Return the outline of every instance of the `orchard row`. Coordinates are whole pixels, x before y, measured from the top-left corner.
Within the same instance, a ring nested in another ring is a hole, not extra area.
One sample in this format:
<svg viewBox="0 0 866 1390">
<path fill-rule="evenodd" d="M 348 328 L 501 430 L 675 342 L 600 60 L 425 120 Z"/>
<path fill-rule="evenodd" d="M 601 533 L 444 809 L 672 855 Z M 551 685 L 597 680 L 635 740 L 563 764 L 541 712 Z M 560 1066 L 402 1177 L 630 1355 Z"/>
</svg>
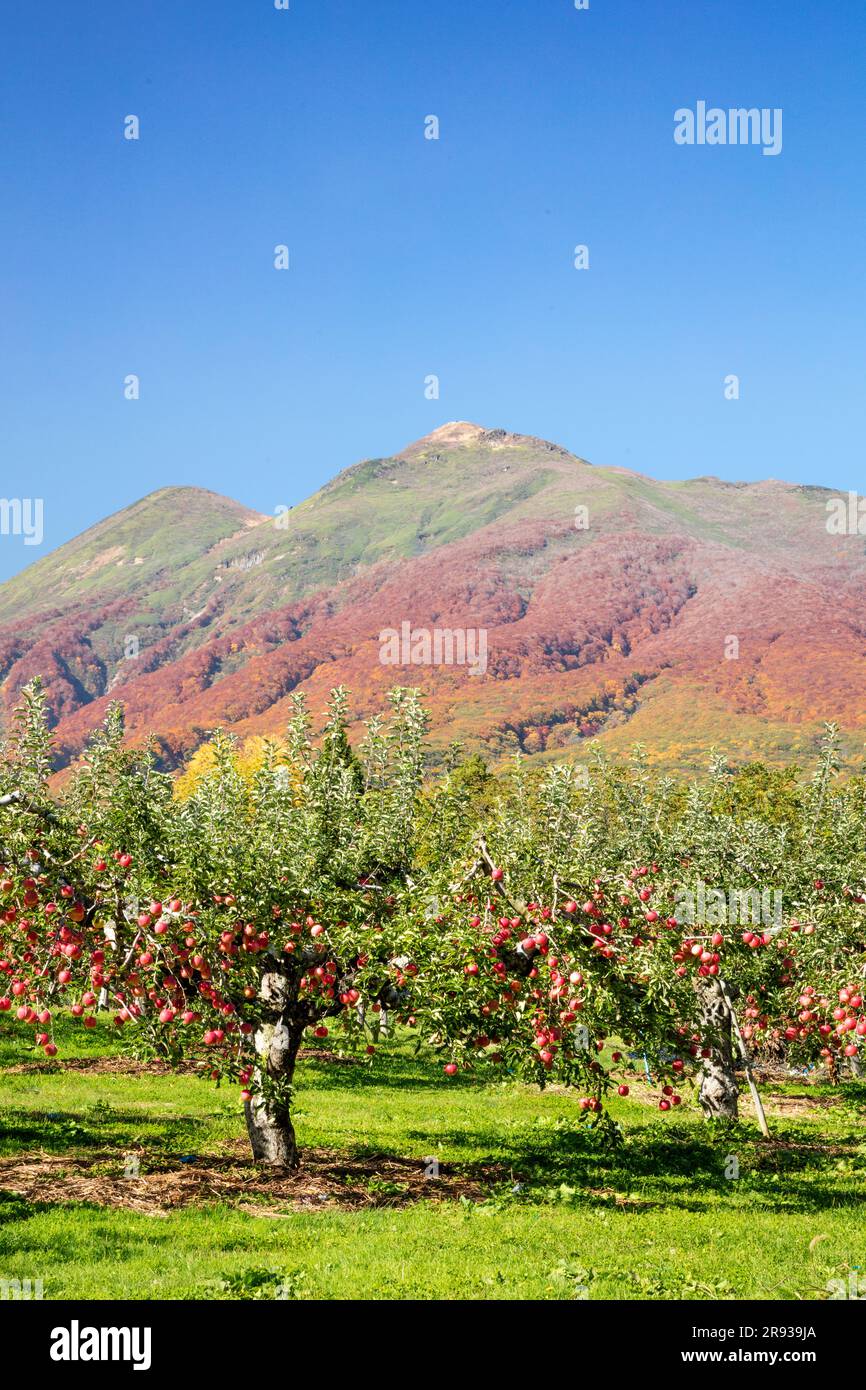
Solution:
<svg viewBox="0 0 866 1390">
<path fill-rule="evenodd" d="M 715 762 L 703 782 L 689 787 L 652 778 L 640 758 L 625 768 L 598 763 L 588 781 L 566 765 L 537 773 L 518 766 L 496 780 L 475 760 L 459 761 L 437 780 L 425 782 L 424 714 L 415 691 L 392 691 L 390 718 L 372 720 L 358 750 L 348 745 L 346 692 L 334 692 L 325 727 L 315 738 L 301 700 L 285 739 L 266 747 L 258 766 L 242 773 L 232 739 L 215 735 L 211 770 L 182 798 L 149 750 L 125 746 L 121 709 L 115 706 L 61 793 L 53 794 L 51 744 L 40 688 L 28 687 L 0 764 L 0 1012 L 20 1024 L 22 1044 L 56 1057 L 53 1023 L 61 1011 L 89 1029 L 106 1009 L 121 1035 L 142 1035 L 165 1057 L 200 1056 L 214 1077 L 238 1083 L 255 1156 L 284 1164 L 298 1160 L 289 1110 L 296 1059 L 305 1039 L 371 1054 L 403 1023 L 439 1053 L 445 1075 L 470 1077 L 500 1070 L 543 1084 L 552 1079 L 576 1088 L 578 1111 L 591 1124 L 606 1124 L 605 1096 L 627 1093 L 636 1054 L 658 1082 L 658 1109 L 674 1110 L 693 1076 L 707 1114 L 735 1116 L 737 1088 L 731 1011 L 749 1049 L 826 1065 L 833 1076 L 858 1060 L 866 1028 L 863 1006 L 866 796 L 859 778 L 838 782 L 834 738 L 829 738 L 811 782 L 767 772 L 735 775 Z M 785 911 L 779 922 L 683 923 L 676 916 L 685 891 L 702 885 L 781 893 Z M 757 796 L 776 778 L 777 796 Z"/>
</svg>

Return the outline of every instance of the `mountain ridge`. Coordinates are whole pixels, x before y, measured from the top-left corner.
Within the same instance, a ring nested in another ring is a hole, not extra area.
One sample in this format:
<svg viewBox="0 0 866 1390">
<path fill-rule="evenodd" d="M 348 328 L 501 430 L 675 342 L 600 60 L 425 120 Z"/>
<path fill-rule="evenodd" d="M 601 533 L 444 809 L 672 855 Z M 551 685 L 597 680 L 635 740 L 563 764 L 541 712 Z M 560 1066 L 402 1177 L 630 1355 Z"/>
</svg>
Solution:
<svg viewBox="0 0 866 1390">
<path fill-rule="evenodd" d="M 707 478 L 661 482 L 634 471 L 595 465 L 546 440 L 460 421 L 446 423 L 387 459 L 365 459 L 347 468 L 294 508 L 270 517 L 204 488 L 161 488 L 103 520 L 0 586 L 0 714 L 6 721 L 23 683 L 38 673 L 46 680 L 61 761 L 73 759 L 113 697 L 124 698 L 132 738 L 155 732 L 166 764 L 178 765 L 216 724 L 245 735 L 278 731 L 285 722 L 289 694 L 301 688 L 319 703 L 338 682 L 353 687 L 360 715 L 371 712 L 390 683 L 419 684 L 428 694 L 438 748 L 457 736 L 495 762 L 518 748 L 530 757 L 585 755 L 593 738 L 618 749 L 640 735 L 656 759 L 673 767 L 696 767 L 714 741 L 736 758 L 756 753 L 781 762 L 810 750 L 824 718 L 841 718 L 855 739 L 864 719 L 858 702 L 864 668 L 866 563 L 860 538 L 827 534 L 823 501 L 832 490 L 772 480 L 739 483 Z M 486 631 L 490 657 L 483 677 L 456 666 L 394 668 L 382 663 L 378 634 L 405 621 L 418 628 L 451 627 Z M 740 644 L 736 658 L 724 655 L 732 637 Z"/>
</svg>

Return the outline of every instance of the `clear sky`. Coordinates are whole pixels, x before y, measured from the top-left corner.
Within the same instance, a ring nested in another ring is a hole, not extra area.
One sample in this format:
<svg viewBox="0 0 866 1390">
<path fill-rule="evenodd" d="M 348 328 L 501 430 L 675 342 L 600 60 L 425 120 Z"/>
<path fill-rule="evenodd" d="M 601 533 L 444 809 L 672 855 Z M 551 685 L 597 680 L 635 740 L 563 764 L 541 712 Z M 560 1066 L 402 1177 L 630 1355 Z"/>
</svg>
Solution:
<svg viewBox="0 0 866 1390">
<path fill-rule="evenodd" d="M 81 4 L 0 1 L 0 471 L 0 497 L 44 498 L 44 545 L 0 534 L 0 579 L 147 491 L 172 483 L 206 486 L 267 512 L 302 499 L 347 464 L 393 451 L 450 419 L 549 437 L 591 460 L 666 477 L 778 478 L 865 490 L 866 7 L 861 0 L 691 0 L 594 0 L 582 11 L 570 0 L 291 0 L 288 12 L 265 0 L 94 0 Z M 783 151 L 774 157 L 751 145 L 676 145 L 674 111 L 707 105 L 783 109 Z M 290 269 L 274 269 L 275 245 L 289 246 Z M 139 375 L 140 399 L 124 399 L 124 378 Z M 575 245 L 589 246 L 589 270 L 574 269 Z M 725 400 L 726 375 L 740 376 L 740 399 Z M 140 139 L 124 139 L 125 116 L 139 116 Z M 425 399 L 425 377 L 439 375 L 440 399 Z M 438 116 L 440 139 L 425 139 L 426 116 Z"/>
</svg>

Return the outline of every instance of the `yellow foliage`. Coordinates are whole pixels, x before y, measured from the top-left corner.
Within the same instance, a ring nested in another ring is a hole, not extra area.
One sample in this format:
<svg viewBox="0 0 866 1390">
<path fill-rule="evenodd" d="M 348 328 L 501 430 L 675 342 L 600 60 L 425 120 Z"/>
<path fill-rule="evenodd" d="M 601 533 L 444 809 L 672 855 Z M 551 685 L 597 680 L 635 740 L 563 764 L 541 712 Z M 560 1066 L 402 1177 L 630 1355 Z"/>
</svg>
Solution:
<svg viewBox="0 0 866 1390">
<path fill-rule="evenodd" d="M 236 761 L 237 770 L 247 783 L 252 783 L 256 773 L 265 761 L 269 745 L 276 750 L 276 760 L 278 764 L 287 764 L 286 747 L 284 740 L 253 735 L 240 746 Z M 206 743 L 199 746 L 191 756 L 185 768 L 175 781 L 175 797 L 181 801 L 189 798 L 203 778 L 212 770 L 215 764 L 215 756 L 212 744 Z"/>
<path fill-rule="evenodd" d="M 202 744 L 195 751 L 190 758 L 184 771 L 175 779 L 174 794 L 177 799 L 184 800 L 191 796 L 199 782 L 211 771 L 215 763 L 214 751 L 210 744 Z"/>
</svg>

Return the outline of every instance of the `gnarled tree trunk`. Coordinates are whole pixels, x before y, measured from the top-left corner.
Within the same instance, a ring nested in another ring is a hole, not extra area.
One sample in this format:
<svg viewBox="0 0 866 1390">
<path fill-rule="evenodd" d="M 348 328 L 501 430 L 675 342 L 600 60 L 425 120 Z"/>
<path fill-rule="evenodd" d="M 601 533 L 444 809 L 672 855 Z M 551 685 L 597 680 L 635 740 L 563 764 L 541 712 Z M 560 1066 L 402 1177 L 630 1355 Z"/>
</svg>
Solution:
<svg viewBox="0 0 866 1390">
<path fill-rule="evenodd" d="M 299 1155 L 290 1113 L 291 1090 L 296 1060 L 306 1021 L 297 1017 L 297 980 L 277 971 L 263 974 L 259 996 L 264 1012 L 254 1040 L 259 1061 L 256 1071 L 253 1100 L 245 1102 L 246 1123 L 254 1157 L 257 1161 L 293 1168 L 299 1166 Z"/>
<path fill-rule="evenodd" d="M 701 1038 L 711 1055 L 703 1060 L 699 1090 L 700 1103 L 707 1118 L 736 1120 L 738 1116 L 738 1088 L 735 1074 L 733 1041 L 730 1012 L 719 981 L 712 976 L 699 981 Z"/>
</svg>

